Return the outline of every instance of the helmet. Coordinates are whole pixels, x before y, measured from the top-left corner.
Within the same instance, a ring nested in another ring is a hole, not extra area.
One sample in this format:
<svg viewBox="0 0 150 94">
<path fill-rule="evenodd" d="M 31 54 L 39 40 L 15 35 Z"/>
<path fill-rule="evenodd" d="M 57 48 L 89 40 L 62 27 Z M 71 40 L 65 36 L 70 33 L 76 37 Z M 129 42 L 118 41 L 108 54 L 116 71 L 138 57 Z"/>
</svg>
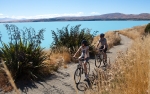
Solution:
<svg viewBox="0 0 150 94">
<path fill-rule="evenodd" d="M 81 45 L 84 44 L 86 47 L 87 45 L 87 41 L 86 40 L 82 40 Z"/>
<path fill-rule="evenodd" d="M 100 37 L 104 37 L 106 35 L 102 33 L 101 32 Z"/>
</svg>

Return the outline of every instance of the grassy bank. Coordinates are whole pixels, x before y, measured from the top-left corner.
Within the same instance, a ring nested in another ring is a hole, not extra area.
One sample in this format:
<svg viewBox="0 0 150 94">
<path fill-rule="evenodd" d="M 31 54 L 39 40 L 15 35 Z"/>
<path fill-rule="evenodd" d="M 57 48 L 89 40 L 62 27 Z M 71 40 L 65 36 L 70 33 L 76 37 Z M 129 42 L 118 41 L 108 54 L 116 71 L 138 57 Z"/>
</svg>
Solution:
<svg viewBox="0 0 150 94">
<path fill-rule="evenodd" d="M 135 26 L 135 27 L 122 30 L 119 30 L 119 33 L 124 35 L 132 39 L 134 39 L 139 38 L 143 36 L 146 25 L 142 26 Z"/>
<path fill-rule="evenodd" d="M 150 45 L 150 35 L 146 36 L 148 37 L 138 38 L 138 37 L 133 35 L 132 39 L 134 39 L 135 40 L 130 49 L 125 53 L 124 54 L 121 52 L 118 53 L 118 57 L 115 63 L 106 71 L 105 72 L 99 69 L 97 71 L 98 76 L 96 84 L 96 89 L 94 90 L 87 90 L 86 94 L 149 94 L 150 92 L 149 84 L 150 76 L 149 74 L 150 70 L 150 64 L 149 66 L 150 60 L 150 49 L 149 51 Z M 145 28 L 143 27 L 141 27 L 141 29 Z M 134 26 L 135 31 L 137 32 L 136 30 Z M 140 31 L 143 32 L 142 30 Z M 128 34 L 130 33 L 125 33 Z M 139 26 L 138 28 L 140 28 Z M 131 30 L 133 30 L 132 28 Z M 128 32 L 130 32 L 129 30 Z"/>
</svg>

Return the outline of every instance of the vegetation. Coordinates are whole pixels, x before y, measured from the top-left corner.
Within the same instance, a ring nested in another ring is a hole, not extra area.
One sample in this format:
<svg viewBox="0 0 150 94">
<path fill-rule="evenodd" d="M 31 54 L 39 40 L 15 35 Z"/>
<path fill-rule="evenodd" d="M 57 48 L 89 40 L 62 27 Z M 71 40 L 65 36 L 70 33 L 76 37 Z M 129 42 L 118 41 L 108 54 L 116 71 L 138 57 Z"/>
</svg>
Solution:
<svg viewBox="0 0 150 94">
<path fill-rule="evenodd" d="M 68 48 L 69 48 L 70 52 L 73 53 L 75 52 L 78 47 L 79 49 L 80 44 L 81 46 L 81 41 L 83 40 L 87 40 L 89 44 L 92 43 L 94 37 L 98 31 L 94 31 L 92 35 L 91 32 L 91 30 L 87 28 L 80 29 L 80 27 L 81 25 L 72 26 L 69 31 L 69 28 L 68 30 L 69 25 L 66 25 L 68 26 L 62 28 L 61 30 L 57 29 L 57 32 L 56 32 L 52 30 L 52 34 L 53 38 L 54 41 L 52 46 L 51 47 L 52 49 L 57 48 L 64 46 Z"/>
<path fill-rule="evenodd" d="M 145 29 L 145 33 L 150 33 L 150 23 L 148 24 L 147 25 Z"/>
<path fill-rule="evenodd" d="M 6 44 L 1 41 L 2 45 L 2 48 L 0 48 L 0 57 L 4 60 L 7 67 L 10 72 L 11 73 L 14 80 L 17 81 L 17 79 L 21 79 L 21 78 L 25 79 L 34 80 L 42 77 L 42 75 L 44 75 L 42 71 L 42 68 L 44 68 L 43 61 L 47 60 L 46 59 L 46 55 L 43 51 L 43 48 L 40 47 L 41 42 L 44 38 L 43 34 L 45 30 L 43 29 L 42 29 L 36 34 L 35 30 L 32 28 L 27 28 L 23 31 L 22 29 L 22 36 L 18 27 L 14 25 L 10 25 L 6 24 L 5 26 L 8 32 L 9 37 L 10 41 L 8 44 Z"/>
<path fill-rule="evenodd" d="M 115 76 L 114 79 L 115 83 L 111 83 L 112 85 L 116 85 L 118 87 L 114 88 L 111 89 L 116 92 L 121 92 L 123 94 L 147 94 L 149 89 L 148 90 L 149 76 L 149 63 L 150 53 L 149 49 L 150 45 L 149 44 L 150 40 L 150 36 L 147 37 L 142 39 L 136 39 L 131 48 L 125 55 L 120 55 L 120 56 L 116 62 L 116 66 L 115 66 L 118 71 L 113 73 L 119 76 Z M 118 80 L 119 82 L 119 83 L 117 82 Z M 116 67 L 119 66 L 121 67 Z"/>
<path fill-rule="evenodd" d="M 90 90 L 90 89 L 86 91 L 86 94 L 149 94 L 150 91 L 149 86 L 150 75 L 149 74 L 150 70 L 149 66 L 150 50 L 149 51 L 150 43 L 149 45 L 150 40 L 150 36 L 149 35 L 140 39 L 142 38 L 136 38 L 131 47 L 126 53 L 119 52 L 115 63 L 105 71 L 104 71 L 100 69 L 96 70 L 97 77 L 96 82 L 96 86 L 94 85 L 91 87 L 96 87 L 92 90 Z"/>
<path fill-rule="evenodd" d="M 137 26 L 135 27 L 122 30 L 119 30 L 119 34 L 120 33 L 134 40 L 137 38 L 142 38 L 143 36 L 144 34 L 145 36 L 145 32 L 144 31 L 146 26 L 145 25 L 143 26 Z"/>
<path fill-rule="evenodd" d="M 59 68 L 59 66 L 64 66 L 64 68 L 67 68 L 67 64 L 71 62 L 72 61 L 71 54 L 68 48 L 64 47 L 59 47 L 59 51 L 58 49 L 54 49 L 50 51 L 50 55 L 49 59 L 50 57 L 50 62 L 54 62 L 54 63 L 56 67 L 54 68 Z"/>
<path fill-rule="evenodd" d="M 10 40 L 10 43 L 6 44 L 1 41 L 2 45 L 2 48 L 0 48 L 0 57 L 4 60 L 7 67 L 15 81 L 21 78 L 30 79 L 34 80 L 46 74 L 51 70 L 57 70 L 60 63 L 56 66 L 56 62 L 70 62 L 71 59 L 70 54 L 70 49 L 73 53 L 75 50 L 75 48 L 80 46 L 80 41 L 85 38 L 90 44 L 92 40 L 92 45 L 95 45 L 99 38 L 99 36 L 95 37 L 89 33 L 91 31 L 88 29 L 79 29 L 80 25 L 74 26 L 76 27 L 71 27 L 70 31 L 68 30 L 68 26 L 61 30 L 57 30 L 58 32 L 53 31 L 54 45 L 50 46 L 52 47 L 50 57 L 50 59 L 47 59 L 47 55 L 43 52 L 43 48 L 40 47 L 41 42 L 44 38 L 43 34 L 44 30 L 42 28 L 37 35 L 33 28 L 25 29 L 25 31 L 22 30 L 23 34 L 21 36 L 20 30 L 15 25 L 11 25 L 5 24 L 6 28 L 7 28 Z M 121 52 L 119 52 L 118 57 L 115 63 L 110 67 L 109 65 L 106 71 L 100 69 L 96 69 L 96 78 L 95 85 L 92 86 L 93 89 L 91 91 L 90 89 L 86 91 L 86 94 L 120 94 L 118 93 L 125 94 L 146 94 L 150 92 L 149 88 L 149 79 L 150 81 L 149 72 L 150 72 L 149 67 L 150 49 L 149 51 L 150 45 L 149 46 L 150 38 L 149 34 L 147 37 L 140 38 L 141 33 L 143 35 L 145 25 L 140 27 L 135 27 L 131 29 L 127 29 L 122 31 L 108 32 L 105 34 L 108 41 L 109 47 L 119 44 L 121 39 L 118 32 L 127 36 L 135 40 L 133 44 L 129 50 L 124 54 Z M 2 83 L 7 82 L 5 74 L 3 70 L 4 67 L 0 65 L 0 83 Z M 80 40 L 76 40 L 70 39 L 78 37 Z M 137 35 L 135 37 L 135 31 Z M 63 66 L 66 67 L 66 65 Z M 64 42 L 69 42 L 67 43 Z"/>
</svg>

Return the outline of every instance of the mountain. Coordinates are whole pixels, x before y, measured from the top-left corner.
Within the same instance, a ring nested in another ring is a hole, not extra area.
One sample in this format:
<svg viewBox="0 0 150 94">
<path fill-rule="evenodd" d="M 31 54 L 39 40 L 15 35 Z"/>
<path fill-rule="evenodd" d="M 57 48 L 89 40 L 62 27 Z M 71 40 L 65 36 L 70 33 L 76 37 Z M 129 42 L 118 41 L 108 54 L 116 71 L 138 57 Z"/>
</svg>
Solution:
<svg viewBox="0 0 150 94">
<path fill-rule="evenodd" d="M 53 18 L 37 19 L 29 19 L 21 20 L 5 21 L 1 21 L 0 19 L 0 22 L 44 22 L 59 21 L 91 21 L 106 20 L 150 20 L 150 14 L 148 13 L 135 14 L 131 14 L 115 13 L 110 13 L 108 14 L 99 15 L 89 16 L 73 17 L 59 17 Z"/>
<path fill-rule="evenodd" d="M 12 21 L 16 19 L 8 18 L 0 18 L 0 21 Z"/>
</svg>

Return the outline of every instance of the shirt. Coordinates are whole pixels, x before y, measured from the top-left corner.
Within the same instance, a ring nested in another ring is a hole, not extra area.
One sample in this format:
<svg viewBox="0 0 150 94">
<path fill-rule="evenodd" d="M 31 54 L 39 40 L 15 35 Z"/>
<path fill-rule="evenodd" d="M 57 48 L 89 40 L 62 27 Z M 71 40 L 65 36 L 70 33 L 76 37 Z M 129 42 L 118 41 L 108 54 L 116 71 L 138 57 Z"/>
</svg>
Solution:
<svg viewBox="0 0 150 94">
<path fill-rule="evenodd" d="M 85 46 L 84 49 L 81 45 L 80 47 L 81 51 L 81 57 L 89 57 L 89 46 Z"/>
<path fill-rule="evenodd" d="M 101 46 L 104 46 L 105 44 L 106 49 L 108 47 L 106 38 L 101 38 L 99 41 L 100 44 L 101 42 Z"/>
</svg>

